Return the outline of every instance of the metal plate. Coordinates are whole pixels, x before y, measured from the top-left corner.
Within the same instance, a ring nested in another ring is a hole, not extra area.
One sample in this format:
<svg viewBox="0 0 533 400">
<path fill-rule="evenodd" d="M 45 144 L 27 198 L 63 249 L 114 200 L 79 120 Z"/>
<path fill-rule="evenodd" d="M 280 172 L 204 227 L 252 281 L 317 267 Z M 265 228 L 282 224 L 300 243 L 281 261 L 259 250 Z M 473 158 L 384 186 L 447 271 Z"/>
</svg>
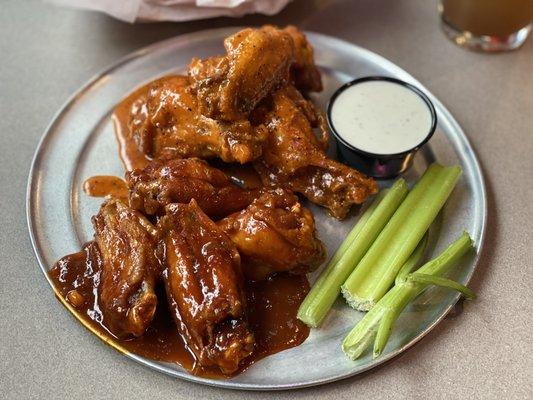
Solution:
<svg viewBox="0 0 533 400">
<path fill-rule="evenodd" d="M 192 56 L 205 57 L 223 53 L 222 40 L 237 28 L 225 28 L 194 33 L 167 40 L 133 53 L 96 77 L 71 98 L 56 116 L 43 137 L 36 152 L 29 178 L 27 198 L 27 216 L 31 238 L 39 264 L 45 274 L 57 259 L 64 255 L 78 251 L 81 245 L 92 238 L 91 216 L 97 212 L 101 200 L 85 196 L 81 189 L 82 181 L 93 175 L 108 174 L 122 176 L 124 172 L 118 156 L 110 115 L 115 105 L 127 94 L 140 85 L 165 74 L 184 71 Z M 212 380 L 193 376 L 177 365 L 153 361 L 125 351 L 116 343 L 106 338 L 102 339 L 139 363 L 176 377 L 209 385 L 240 389 L 271 390 L 304 387 L 330 382 L 355 375 L 383 363 L 407 349 L 429 332 L 450 310 L 459 297 L 455 294 L 433 288 L 421 296 L 403 312 L 382 356 L 374 361 L 370 353 L 355 362 L 348 359 L 341 351 L 340 342 L 362 315 L 351 309 L 339 299 L 321 329 L 314 330 L 302 345 L 263 359 L 238 376 L 227 380 Z M 323 71 L 325 90 L 314 98 L 323 110 L 333 90 L 346 81 L 368 75 L 387 75 L 407 81 L 422 89 L 435 104 L 439 121 L 437 130 L 429 145 L 416 156 L 413 167 L 405 177 L 412 184 L 432 160 L 445 164 L 460 164 L 464 174 L 435 224 L 441 232 L 434 252 L 439 251 L 467 229 L 477 246 L 477 253 L 464 260 L 453 277 L 466 284 L 473 274 L 483 240 L 483 234 L 486 222 L 486 203 L 484 183 L 476 157 L 463 131 L 443 105 L 409 74 L 385 59 L 367 50 L 334 38 L 310 32 L 308 37 L 314 46 L 317 63 Z M 357 215 L 342 222 L 327 217 L 321 208 L 311 206 L 316 218 L 320 238 L 325 242 L 331 255 L 356 221 Z M 381 182 L 382 187 L 391 182 Z"/>
</svg>

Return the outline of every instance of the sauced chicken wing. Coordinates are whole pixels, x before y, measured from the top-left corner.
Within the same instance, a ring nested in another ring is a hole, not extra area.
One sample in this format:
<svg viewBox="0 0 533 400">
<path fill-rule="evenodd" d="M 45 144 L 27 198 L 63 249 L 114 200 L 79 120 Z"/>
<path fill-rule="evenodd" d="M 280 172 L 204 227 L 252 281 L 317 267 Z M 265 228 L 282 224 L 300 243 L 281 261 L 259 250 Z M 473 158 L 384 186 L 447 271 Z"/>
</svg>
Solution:
<svg viewBox="0 0 533 400">
<path fill-rule="evenodd" d="M 191 199 L 195 199 L 201 209 L 212 218 L 218 219 L 245 208 L 260 194 L 258 189 L 247 190 L 235 185 L 226 174 L 219 170 L 210 166 L 205 161 L 195 158 L 177 159 L 164 161 L 154 160 L 145 169 L 131 171 L 126 174 L 126 180 L 130 191 L 129 196 L 130 206 L 148 215 L 162 214 L 166 205 L 172 203 L 189 203 Z"/>
<path fill-rule="evenodd" d="M 249 112 L 256 106 L 258 102 L 289 77 L 289 69 L 294 59 L 294 44 L 289 34 L 269 26 L 256 29 L 245 29 L 227 38 L 224 42 L 227 53 L 227 57 L 217 57 L 203 61 L 194 59 L 189 69 L 189 74 L 194 82 L 199 101 L 201 111 L 204 115 L 221 120 L 232 121 L 246 118 Z"/>
<path fill-rule="evenodd" d="M 236 245 L 242 257 L 246 275 L 253 280 L 261 280 L 276 272 L 287 271 L 298 274 L 304 274 L 314 269 L 323 262 L 325 255 L 325 250 L 323 245 L 316 235 L 314 219 L 312 213 L 300 204 L 295 195 L 282 189 L 276 189 L 263 194 L 244 210 L 219 221 L 218 226 L 225 231 Z"/>
<path fill-rule="evenodd" d="M 256 112 L 270 130 L 269 138 L 264 148 L 262 157 L 254 165 L 265 185 L 280 186 L 301 193 L 311 201 L 327 208 L 334 217 L 341 218 L 345 217 L 352 204 L 360 204 L 370 195 L 377 191 L 377 186 L 373 180 L 364 176 L 359 172 L 343 164 L 328 158 L 324 152 L 327 142 L 327 135 L 321 115 L 317 114 L 313 106 L 291 85 L 274 92 L 271 103 L 263 105 Z M 317 139 L 313 131 L 314 126 L 321 127 L 321 138 Z"/>
<path fill-rule="evenodd" d="M 193 199 L 189 204 L 171 204 L 166 207 L 167 215 L 160 220 L 158 226 L 162 233 L 166 266 L 163 274 L 169 303 L 179 331 L 202 366 L 218 366 L 224 373 L 231 373 L 237 370 L 241 361 L 253 352 L 254 338 L 248 327 L 245 315 L 245 296 L 239 255 L 233 243 L 200 209 Z"/>
<path fill-rule="evenodd" d="M 223 122 L 206 117 L 199 112 L 197 98 L 191 92 L 189 86 L 189 78 L 185 76 L 169 76 L 155 81 L 150 85 L 145 103 L 134 108 L 130 118 L 130 129 L 141 151 L 149 157 L 155 158 L 196 157 L 205 158 L 218 157 L 227 162 L 234 162 L 245 163 L 257 158 L 261 153 L 261 147 L 268 133 L 264 126 L 252 126 L 249 121 L 245 119 L 229 122 Z"/>
<path fill-rule="evenodd" d="M 104 318 L 104 322 L 117 337 L 141 336 L 151 322 L 154 315 L 157 303 L 157 298 L 154 292 L 155 281 L 160 274 L 160 267 L 154 253 L 156 236 L 155 229 L 142 215 L 117 200 L 108 200 L 101 207 L 99 213 L 92 219 L 95 231 L 95 239 L 102 257 L 101 274 L 98 290 L 99 294 L 99 305 Z"/>
</svg>

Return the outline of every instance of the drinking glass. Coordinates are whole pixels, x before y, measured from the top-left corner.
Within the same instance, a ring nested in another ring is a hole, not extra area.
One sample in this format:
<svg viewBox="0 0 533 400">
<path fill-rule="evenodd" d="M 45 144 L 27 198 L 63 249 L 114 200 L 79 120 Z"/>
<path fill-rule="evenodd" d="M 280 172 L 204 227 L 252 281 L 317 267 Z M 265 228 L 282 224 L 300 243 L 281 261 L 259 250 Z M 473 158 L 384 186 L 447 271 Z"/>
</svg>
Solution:
<svg viewBox="0 0 533 400">
<path fill-rule="evenodd" d="M 472 50 L 489 51 L 504 51 L 518 48 L 523 44 L 532 28 L 533 14 L 533 0 L 439 0 L 439 10 L 442 28 L 447 37 L 459 45 Z"/>
</svg>

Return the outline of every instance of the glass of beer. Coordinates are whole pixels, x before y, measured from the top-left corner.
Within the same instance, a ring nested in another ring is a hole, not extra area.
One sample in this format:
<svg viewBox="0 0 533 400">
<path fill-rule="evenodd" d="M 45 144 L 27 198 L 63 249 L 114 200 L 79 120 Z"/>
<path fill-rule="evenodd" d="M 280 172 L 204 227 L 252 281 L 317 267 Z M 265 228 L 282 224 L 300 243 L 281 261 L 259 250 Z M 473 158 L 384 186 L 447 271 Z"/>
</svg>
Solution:
<svg viewBox="0 0 533 400">
<path fill-rule="evenodd" d="M 484 51 L 504 51 L 518 48 L 523 44 L 532 28 L 533 14 L 533 0 L 440 0 L 439 7 L 442 29 L 449 38 L 457 44 L 470 49 Z"/>
</svg>

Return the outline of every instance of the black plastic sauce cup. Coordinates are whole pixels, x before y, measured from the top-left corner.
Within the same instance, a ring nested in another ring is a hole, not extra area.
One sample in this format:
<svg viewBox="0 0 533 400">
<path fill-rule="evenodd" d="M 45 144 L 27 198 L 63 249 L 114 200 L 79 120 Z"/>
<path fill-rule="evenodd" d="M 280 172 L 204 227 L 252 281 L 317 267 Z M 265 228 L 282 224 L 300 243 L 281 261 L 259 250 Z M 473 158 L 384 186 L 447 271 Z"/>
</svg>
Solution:
<svg viewBox="0 0 533 400">
<path fill-rule="evenodd" d="M 327 118 L 328 124 L 337 141 L 339 157 L 346 163 L 356 168 L 362 172 L 370 176 L 381 179 L 392 178 L 408 170 L 411 165 L 416 152 L 426 143 L 430 140 L 435 131 L 437 123 L 437 117 L 435 109 L 431 101 L 421 90 L 410 84 L 401 80 L 395 78 L 380 76 L 370 76 L 351 81 L 343 85 L 335 91 L 330 100 L 327 109 Z M 386 81 L 401 85 L 409 89 L 418 95 L 426 104 L 431 115 L 431 125 L 427 134 L 423 140 L 413 148 L 399 153 L 391 154 L 374 154 L 361 150 L 350 144 L 337 132 L 331 118 L 331 113 L 333 105 L 337 97 L 346 89 L 354 85 L 370 81 Z"/>
</svg>

